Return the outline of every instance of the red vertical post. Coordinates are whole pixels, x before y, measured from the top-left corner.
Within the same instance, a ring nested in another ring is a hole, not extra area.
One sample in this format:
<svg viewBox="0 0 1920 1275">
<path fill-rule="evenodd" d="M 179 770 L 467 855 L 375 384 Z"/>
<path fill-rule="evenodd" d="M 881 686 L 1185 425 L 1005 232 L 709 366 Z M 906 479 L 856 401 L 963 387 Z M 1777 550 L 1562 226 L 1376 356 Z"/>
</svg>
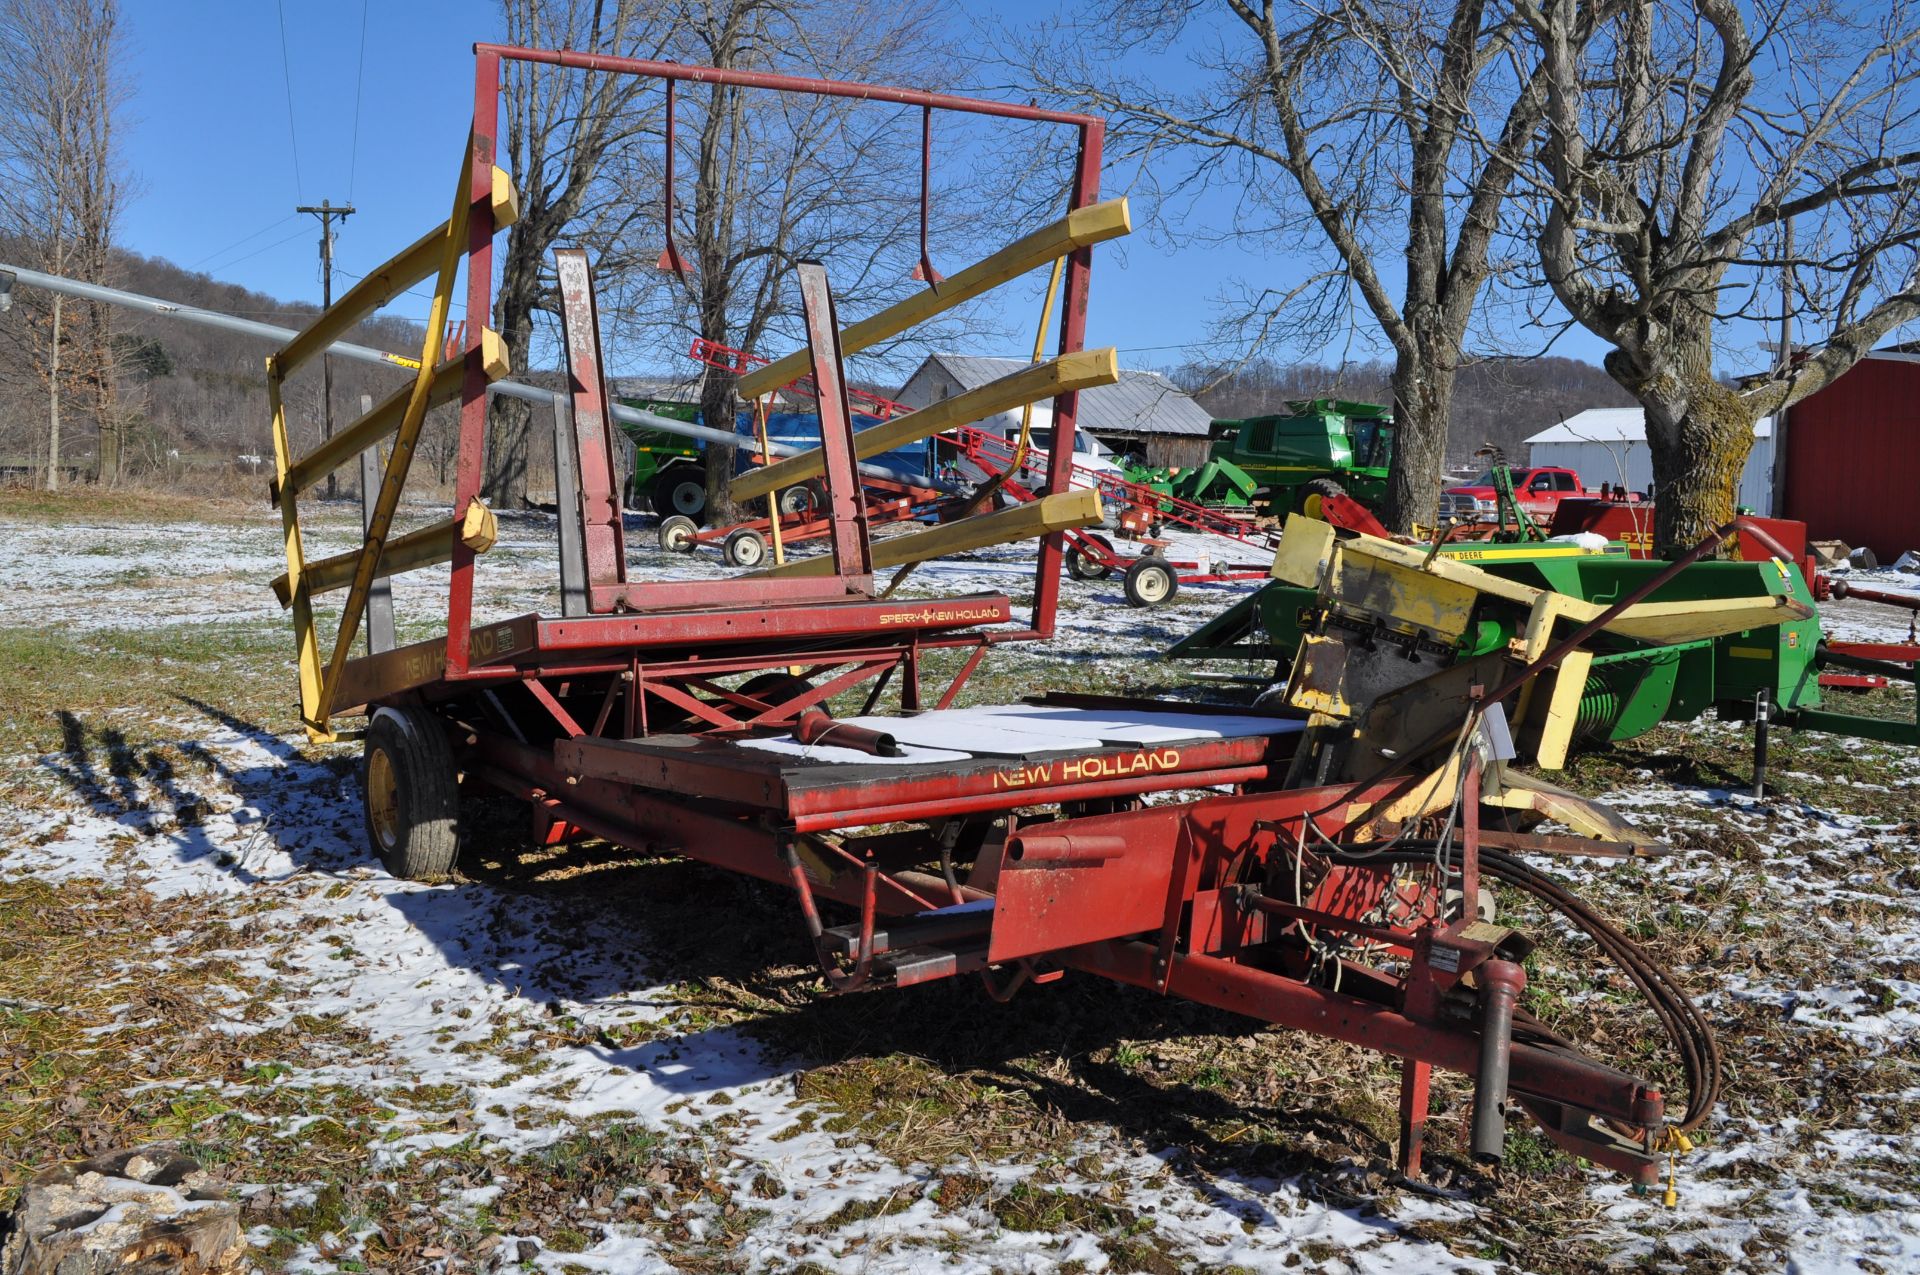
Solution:
<svg viewBox="0 0 1920 1275">
<path fill-rule="evenodd" d="M 1058 352 L 1064 355 L 1084 348 L 1092 250 L 1089 245 L 1071 253 L 1065 270 L 1063 312 Z M 1032 626 L 1043 638 L 1053 636 L 1064 556 L 1065 533 L 1054 532 L 1043 538 L 1038 557 Z M 1047 471 L 1046 493 L 1064 492 L 1071 485 L 1078 392 L 1068 392 L 1053 399 L 1053 436 Z M 1098 200 L 1105 124 L 1093 122 L 1081 125 L 1081 145 L 1073 192 L 1073 209 L 1084 207 Z"/>
<path fill-rule="evenodd" d="M 573 424 L 572 440 L 577 454 L 578 506 L 589 599 L 595 589 L 623 586 L 627 578 L 620 494 L 613 459 L 613 428 L 607 397 L 591 268 L 584 249 L 560 249 L 554 253 L 561 301 L 564 348 L 569 374 Z"/>
<path fill-rule="evenodd" d="M 1430 1103 L 1431 1063 L 1404 1056 L 1400 1061 L 1400 1144 L 1398 1150 L 1399 1170 L 1405 1179 L 1415 1179 L 1419 1177 Z"/>
<path fill-rule="evenodd" d="M 1480 835 L 1479 817 L 1482 771 L 1477 741 L 1469 746 L 1466 777 L 1462 793 L 1462 847 L 1461 852 L 1462 914 L 1458 924 L 1461 929 L 1477 921 Z"/>
<path fill-rule="evenodd" d="M 492 314 L 492 243 L 495 230 L 491 199 L 499 89 L 499 56 L 492 52 L 477 52 L 469 177 L 470 200 L 467 258 L 466 351 L 453 510 L 459 516 L 479 495 L 483 480 L 488 414 L 488 380 L 483 361 L 483 338 Z M 446 668 L 449 676 L 459 676 L 468 670 L 475 552 L 456 539 L 451 563 Z"/>
<path fill-rule="evenodd" d="M 825 268 L 819 262 L 801 262 L 797 269 L 803 304 L 803 314 L 812 353 L 831 530 L 831 545 L 837 572 L 850 592 L 870 592 L 872 584 L 871 551 L 863 492 L 857 475 L 852 420 L 847 398 L 838 323 Z"/>
</svg>

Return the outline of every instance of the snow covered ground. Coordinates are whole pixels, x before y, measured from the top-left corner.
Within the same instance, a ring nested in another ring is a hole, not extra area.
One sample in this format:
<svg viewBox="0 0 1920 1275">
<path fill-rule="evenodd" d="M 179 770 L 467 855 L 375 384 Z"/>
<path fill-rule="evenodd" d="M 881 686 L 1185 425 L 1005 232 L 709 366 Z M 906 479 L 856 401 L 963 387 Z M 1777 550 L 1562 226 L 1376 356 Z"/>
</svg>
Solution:
<svg viewBox="0 0 1920 1275">
<path fill-rule="evenodd" d="M 1809 796 L 1757 803 L 1711 781 L 1675 786 L 1648 770 L 1622 774 L 1611 799 L 1687 851 L 1630 870 L 1574 869 L 1596 899 L 1674 898 L 1680 924 L 1720 937 L 1684 974 L 1722 1028 L 1734 1082 L 1701 1150 L 1684 1162 L 1677 1209 L 1565 1164 L 1545 1187 L 1522 1180 L 1424 1194 L 1388 1186 L 1365 1154 L 1340 1145 L 1311 1170 L 1265 1174 L 1224 1147 L 1171 1144 L 1126 1118 L 1073 1120 L 1029 1151 L 917 1154 L 910 1130 L 879 1137 L 819 1094 L 824 1061 L 751 1030 L 753 991 L 716 1013 L 711 968 L 679 939 L 594 890 L 528 890 L 499 873 L 431 887 L 391 880 L 365 851 L 348 754 L 305 749 L 287 726 L 174 701 L 75 726 L 63 751 L 9 757 L 14 799 L 0 814 L 0 885 L 110 885 L 109 898 L 147 895 L 195 915 L 193 930 L 153 934 L 89 1038 L 138 1058 L 166 1028 L 137 990 L 175 968 L 218 969 L 206 990 L 223 1070 L 134 1083 L 208 1095 L 217 1108 L 187 1135 L 196 1147 L 233 1143 L 236 1166 L 271 1164 L 258 1149 L 315 1138 L 346 1092 L 365 1097 L 337 1151 L 361 1195 L 404 1202 L 322 1211 L 331 1178 L 297 1159 L 302 1177 L 243 1179 L 263 1265 L 318 1271 L 385 1269 L 1010 1271 L 1180 1269 L 1406 1272 L 1639 1268 L 1835 1271 L 1920 1269 L 1920 1202 L 1912 1160 L 1920 1108 L 1920 763 L 1894 750 L 1849 744 L 1861 771 L 1842 779 L 1828 756 L 1777 755 Z M 1 625 L 87 637 L 123 627 L 182 631 L 199 622 L 280 624 L 264 581 L 283 567 L 275 521 L 206 525 L 0 519 Z M 1190 587 L 1172 609 L 1143 614 L 1122 605 L 1117 581 L 1066 584 L 1060 642 L 1008 655 L 1058 686 L 1090 664 L 1147 683 L 1170 677 L 1151 657 L 1254 585 Z M 552 609 L 552 520 L 512 515 L 479 577 L 485 613 Z M 1031 571 L 1016 548 L 922 569 L 913 591 L 1025 590 Z M 637 522 L 630 536 L 636 578 L 722 574 L 717 556 L 669 557 Z M 615 1182 L 573 1193 L 565 1166 L 637 1139 L 644 1148 Z M 402 628 L 433 622 L 443 582 L 424 572 L 395 587 Z M 981 1000 L 922 1002 L 1041 1023 L 1066 994 L 1042 987 L 1003 1009 Z M 1841 637 L 1898 638 L 1881 616 L 1846 603 L 1832 609 Z M 1300 1042 L 1263 1032 L 1244 1056 L 1282 1061 Z M 1705 722 L 1685 736 L 1724 748 L 1733 729 Z M 1550 1228 L 1523 1196 L 1553 1196 Z M 1379 1088 L 1379 1070 L 1331 1082 Z M 211 933 L 248 936 L 230 946 L 191 941 Z M 1035 1108 L 1034 1126 L 1063 1126 L 1058 1114 Z M 1072 1085 L 1074 1058 L 1049 1062 Z"/>
</svg>

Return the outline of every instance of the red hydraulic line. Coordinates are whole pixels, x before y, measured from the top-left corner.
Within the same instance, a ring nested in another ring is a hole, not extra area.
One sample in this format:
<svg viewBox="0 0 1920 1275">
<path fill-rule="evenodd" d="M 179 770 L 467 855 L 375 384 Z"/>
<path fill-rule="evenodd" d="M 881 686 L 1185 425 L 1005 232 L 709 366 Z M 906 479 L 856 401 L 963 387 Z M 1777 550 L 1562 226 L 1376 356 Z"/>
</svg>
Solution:
<svg viewBox="0 0 1920 1275">
<path fill-rule="evenodd" d="M 1104 121 L 1098 117 L 1038 107 L 879 85 L 620 57 L 574 51 L 534 49 L 482 42 L 474 44 L 475 54 L 607 72 L 616 72 L 708 84 L 718 84 L 851 98 L 975 114 L 1082 126 L 1104 131 Z"/>
</svg>

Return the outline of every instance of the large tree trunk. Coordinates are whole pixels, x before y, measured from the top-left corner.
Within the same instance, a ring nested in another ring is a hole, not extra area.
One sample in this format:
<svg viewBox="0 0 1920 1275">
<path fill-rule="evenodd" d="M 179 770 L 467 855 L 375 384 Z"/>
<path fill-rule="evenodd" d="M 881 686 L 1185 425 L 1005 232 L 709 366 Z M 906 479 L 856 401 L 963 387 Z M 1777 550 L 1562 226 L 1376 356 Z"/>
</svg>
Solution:
<svg viewBox="0 0 1920 1275">
<path fill-rule="evenodd" d="M 1383 521 L 1390 530 L 1410 535 L 1418 524 L 1430 524 L 1434 521 L 1444 467 L 1448 429 L 1456 372 L 1448 361 L 1404 352 L 1397 360 L 1392 380 L 1395 433 Z"/>
<path fill-rule="evenodd" d="M 737 448 L 710 442 L 705 445 L 704 454 L 707 502 L 704 518 L 708 526 L 725 526 L 742 520 L 743 515 L 730 497 L 729 486 L 736 464 Z M 702 422 L 711 429 L 732 430 L 736 421 L 738 410 L 734 374 L 709 366 L 702 384 L 701 403 Z M 707 339 L 724 342 L 724 335 Z"/>
<path fill-rule="evenodd" d="M 1606 358 L 1607 371 L 1643 404 L 1646 414 L 1646 431 L 1654 474 L 1654 555 L 1670 559 L 1686 551 L 1734 516 L 1736 492 L 1753 443 L 1753 419 L 1738 395 L 1711 375 L 1711 340 L 1704 334 L 1676 334 L 1657 367 L 1649 369 L 1629 354 L 1616 348 Z"/>
</svg>

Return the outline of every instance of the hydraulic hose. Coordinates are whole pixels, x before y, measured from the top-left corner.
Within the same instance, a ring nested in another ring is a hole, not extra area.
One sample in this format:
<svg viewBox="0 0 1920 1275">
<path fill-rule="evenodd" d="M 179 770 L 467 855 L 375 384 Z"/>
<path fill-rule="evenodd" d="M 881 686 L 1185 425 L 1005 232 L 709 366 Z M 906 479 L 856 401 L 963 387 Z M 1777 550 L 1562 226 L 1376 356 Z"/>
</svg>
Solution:
<svg viewBox="0 0 1920 1275">
<path fill-rule="evenodd" d="M 1675 1126 L 1680 1132 L 1691 1132 L 1706 1120 L 1717 1103 L 1721 1088 L 1722 1055 L 1710 1023 L 1684 992 L 1674 975 L 1625 934 L 1555 880 L 1512 855 L 1482 845 L 1479 852 L 1480 871 L 1547 904 L 1595 941 L 1628 976 L 1652 1009 L 1682 1062 L 1689 1096 L 1683 1117 Z M 1367 844 L 1354 845 L 1343 853 L 1327 852 L 1331 861 L 1351 866 L 1432 863 L 1439 843 L 1430 840 L 1404 842 L 1371 850 Z M 1515 1031 L 1526 1035 L 1533 1026 L 1527 1015 L 1516 1015 Z M 1565 1039 L 1544 1030 L 1539 1033 L 1559 1044 Z"/>
</svg>

